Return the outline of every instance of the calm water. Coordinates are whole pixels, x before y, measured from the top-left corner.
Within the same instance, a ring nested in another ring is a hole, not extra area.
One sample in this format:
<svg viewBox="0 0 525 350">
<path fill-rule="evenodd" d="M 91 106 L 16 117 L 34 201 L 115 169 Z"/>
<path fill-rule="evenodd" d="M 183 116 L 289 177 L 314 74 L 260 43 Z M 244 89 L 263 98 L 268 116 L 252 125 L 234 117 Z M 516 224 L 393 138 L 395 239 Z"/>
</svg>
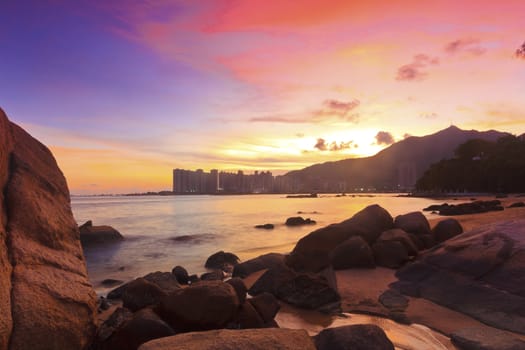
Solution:
<svg viewBox="0 0 525 350">
<path fill-rule="evenodd" d="M 126 239 L 121 243 L 86 249 L 85 253 L 90 278 L 97 291 L 102 292 L 100 282 L 107 278 L 127 280 L 155 271 L 170 271 L 176 265 L 183 265 L 190 274 L 205 272 L 204 263 L 208 256 L 219 250 L 231 251 L 244 260 L 269 252 L 289 252 L 300 238 L 317 228 L 346 219 L 368 205 L 378 203 L 394 216 L 421 209 L 436 202 L 430 199 L 398 197 L 391 194 L 384 195 L 345 197 L 323 196 L 319 198 L 289 199 L 282 195 L 204 196 L 192 196 L 102 197 L 72 197 L 73 213 L 79 225 L 90 219 L 96 225 L 111 225 L 122 233 Z M 289 216 L 297 216 L 299 211 L 305 212 L 301 216 L 315 219 L 318 223 L 314 226 L 288 227 L 283 224 Z M 275 230 L 254 229 L 255 224 L 274 223 Z M 180 241 L 173 238 L 190 235 L 190 240 Z"/>
</svg>

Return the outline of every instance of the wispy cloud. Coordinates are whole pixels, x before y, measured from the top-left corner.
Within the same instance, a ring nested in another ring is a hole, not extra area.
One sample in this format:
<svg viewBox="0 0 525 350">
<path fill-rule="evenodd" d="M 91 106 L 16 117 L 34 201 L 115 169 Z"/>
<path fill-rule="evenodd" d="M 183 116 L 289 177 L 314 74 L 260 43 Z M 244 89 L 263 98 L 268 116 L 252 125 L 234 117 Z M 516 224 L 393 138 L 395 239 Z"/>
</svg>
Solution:
<svg viewBox="0 0 525 350">
<path fill-rule="evenodd" d="M 389 132 L 384 131 L 380 131 L 375 135 L 376 143 L 379 145 L 390 145 L 394 143 L 395 141 L 393 135 Z"/>
<path fill-rule="evenodd" d="M 520 59 L 525 59 L 525 42 L 516 50 L 515 55 L 516 57 Z"/>
<path fill-rule="evenodd" d="M 320 151 L 328 151 L 335 152 L 344 150 L 349 149 L 353 146 L 353 141 L 342 142 L 338 143 L 334 141 L 332 142 L 328 142 L 324 139 L 322 138 L 318 138 L 314 147 Z"/>
<path fill-rule="evenodd" d="M 397 73 L 396 80 L 401 81 L 417 81 L 425 79 L 428 74 L 425 69 L 429 66 L 439 64 L 439 57 L 432 57 L 425 54 L 419 54 L 414 56 L 412 62 L 403 66 L 399 67 Z"/>
<path fill-rule="evenodd" d="M 444 51 L 449 54 L 456 54 L 465 52 L 477 56 L 483 55 L 486 51 L 486 49 L 480 45 L 480 40 L 471 38 L 467 38 L 465 39 L 461 39 L 455 40 L 446 44 L 444 48 Z"/>
<path fill-rule="evenodd" d="M 438 118 L 438 114 L 434 112 L 428 112 L 426 113 L 421 113 L 419 116 L 424 119 L 429 119 L 429 120 Z"/>
</svg>

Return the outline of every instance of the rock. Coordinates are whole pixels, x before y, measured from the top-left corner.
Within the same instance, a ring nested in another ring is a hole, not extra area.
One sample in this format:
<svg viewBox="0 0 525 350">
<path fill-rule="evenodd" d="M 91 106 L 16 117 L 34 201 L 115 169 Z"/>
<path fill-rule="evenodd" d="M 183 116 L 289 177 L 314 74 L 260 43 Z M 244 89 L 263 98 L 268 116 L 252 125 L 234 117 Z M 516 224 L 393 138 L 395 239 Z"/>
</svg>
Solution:
<svg viewBox="0 0 525 350">
<path fill-rule="evenodd" d="M 230 328 L 241 329 L 260 328 L 264 328 L 265 324 L 263 320 L 259 314 L 255 309 L 251 303 L 247 302 L 242 304 L 235 318 L 234 327 Z"/>
<path fill-rule="evenodd" d="M 441 242 L 445 241 L 462 233 L 463 229 L 460 223 L 456 219 L 450 218 L 441 221 L 434 227 L 432 231 L 433 235 L 437 242 Z"/>
<path fill-rule="evenodd" d="M 257 295 L 266 292 L 271 293 L 279 299 L 301 308 L 310 309 L 336 309 L 340 307 L 340 297 L 337 291 L 337 286 L 333 285 L 330 277 L 326 277 L 319 274 L 314 274 L 298 273 L 285 266 L 268 270 L 255 282 L 249 290 L 250 295 Z"/>
<path fill-rule="evenodd" d="M 250 303 L 261 317 L 264 323 L 269 323 L 274 320 L 275 317 L 280 308 L 280 305 L 278 301 L 275 296 L 269 293 L 263 292 L 248 300 L 248 303 Z"/>
<path fill-rule="evenodd" d="M 50 151 L 42 144 L 8 119 L 0 108 L 0 199 L 0 349 L 82 349 L 88 344 L 96 330 L 97 297 L 88 279 L 85 261 L 79 239 L 78 227 L 71 212 L 70 199 L 66 181 Z"/>
<path fill-rule="evenodd" d="M 463 203 L 456 205 L 450 205 L 444 206 L 440 208 L 439 213 L 441 215 L 449 216 L 454 215 L 461 215 L 481 213 L 492 211 L 500 211 L 505 209 L 501 205 L 501 201 L 497 200 L 492 200 L 488 201 L 476 201 L 468 203 Z"/>
<path fill-rule="evenodd" d="M 401 242 L 397 241 L 377 241 L 372 247 L 376 264 L 379 266 L 395 269 L 400 267 L 409 260 L 409 256 L 406 248 Z"/>
<path fill-rule="evenodd" d="M 122 294 L 123 306 L 134 312 L 148 306 L 155 305 L 159 303 L 161 299 L 167 295 L 167 293 L 154 283 L 150 282 L 143 278 L 138 278 L 127 285 Z"/>
<path fill-rule="evenodd" d="M 166 272 L 162 272 L 158 271 L 156 272 L 150 273 L 142 277 L 146 280 L 158 286 L 162 290 L 167 293 L 174 291 L 181 288 L 179 282 L 178 284 L 176 277 L 172 273 Z"/>
<path fill-rule="evenodd" d="M 214 329 L 224 327 L 228 322 L 233 320 L 240 305 L 234 288 L 229 284 L 219 281 L 201 281 L 188 287 L 176 291 L 170 294 L 162 300 L 158 308 L 159 315 L 173 328 L 177 331 L 188 331 Z"/>
<path fill-rule="evenodd" d="M 80 239 L 82 246 L 86 246 L 94 244 L 98 244 L 118 242 L 124 239 L 120 232 L 110 226 L 102 225 L 104 226 L 93 226 L 91 220 L 85 223 L 79 227 Z"/>
<path fill-rule="evenodd" d="M 102 311 L 108 310 L 110 308 L 110 304 L 107 300 L 107 299 L 102 296 L 98 299 L 98 306 L 97 311 L 98 309 L 99 313 Z"/>
<path fill-rule="evenodd" d="M 94 343 L 97 345 L 93 348 L 98 348 L 101 344 L 106 343 L 109 338 L 119 329 L 123 327 L 126 322 L 130 321 L 133 317 L 133 313 L 129 310 L 125 308 L 119 307 L 100 325 L 97 331 Z"/>
<path fill-rule="evenodd" d="M 515 202 L 508 206 L 508 208 L 514 208 L 525 207 L 525 202 L 519 201 L 521 202 Z"/>
<path fill-rule="evenodd" d="M 352 268 L 371 268 L 375 267 L 374 257 L 370 247 L 364 239 L 359 236 L 354 236 L 345 241 L 333 249 L 330 255 L 331 263 L 334 269 L 338 270 Z"/>
<path fill-rule="evenodd" d="M 370 324 L 360 324 L 358 325 L 351 325 L 324 329 L 319 334 L 314 337 L 314 339 L 317 350 L 394 350 L 394 345 L 388 338 L 383 330 L 378 326 Z"/>
<path fill-rule="evenodd" d="M 238 264 L 234 268 L 232 276 L 237 277 L 244 278 L 253 273 L 262 270 L 275 267 L 284 265 L 284 261 L 285 257 L 283 254 L 275 253 L 267 253 L 269 254 L 262 255 L 258 257 Z"/>
<path fill-rule="evenodd" d="M 435 246 L 437 242 L 433 235 L 429 234 L 425 234 L 423 235 L 419 235 L 418 238 L 422 241 L 425 248 L 431 248 Z"/>
<path fill-rule="evenodd" d="M 431 234 L 431 231 L 429 223 L 425 216 L 420 212 L 411 212 L 411 213 L 400 215 L 395 218 L 394 225 L 395 227 L 403 230 L 408 233 L 412 233 L 418 235 Z"/>
<path fill-rule="evenodd" d="M 254 350 L 294 350 L 298 349 L 305 350 L 316 350 L 315 346 L 305 330 L 295 330 L 275 328 L 269 328 L 267 329 L 225 330 L 225 329 L 202 332 L 186 333 L 151 341 L 142 345 L 138 350 L 176 350 L 180 349 L 191 350 L 199 350 L 203 349 L 212 350 L 243 350 L 247 349 Z"/>
<path fill-rule="evenodd" d="M 108 340 L 99 345 L 98 349 L 103 350 L 127 350 L 136 349 L 142 344 L 150 340 L 176 335 L 175 334 L 174 330 L 150 309 L 146 308 L 135 313 L 130 320 L 128 320 L 116 330 Z"/>
<path fill-rule="evenodd" d="M 191 275 L 190 275 L 188 279 L 188 284 L 192 284 L 196 283 L 200 281 L 200 278 L 195 274 Z"/>
<path fill-rule="evenodd" d="M 255 226 L 255 228 L 261 229 L 265 229 L 269 230 L 274 229 L 274 225 L 269 223 L 265 224 L 260 224 Z"/>
<path fill-rule="evenodd" d="M 188 284 L 189 280 L 189 276 L 187 271 L 184 267 L 180 266 L 176 266 L 172 269 L 172 273 L 175 277 L 178 283 L 183 284 Z"/>
<path fill-rule="evenodd" d="M 219 251 L 219 252 L 212 254 L 207 260 L 205 264 L 206 268 L 211 269 L 228 270 L 228 265 L 233 267 L 239 263 L 240 259 L 234 254 L 229 252 Z"/>
<path fill-rule="evenodd" d="M 390 289 L 382 293 L 379 297 L 379 302 L 384 306 L 391 311 L 398 312 L 403 312 L 408 306 L 409 302 L 408 298 L 405 297 L 401 294 L 394 290 Z"/>
<path fill-rule="evenodd" d="M 409 256 L 416 256 L 418 253 L 418 249 L 412 240 L 408 233 L 401 229 L 392 229 L 383 232 L 377 240 L 376 242 L 381 242 L 396 241 L 401 243 L 405 248 Z"/>
<path fill-rule="evenodd" d="M 205 281 L 222 281 L 224 278 L 225 277 L 223 271 L 221 270 L 216 270 L 214 271 L 205 273 L 200 276 L 200 280 Z"/>
<path fill-rule="evenodd" d="M 417 262 L 406 266 L 395 275 L 406 284 L 412 284 L 412 290 L 418 290 L 421 297 L 468 315 L 484 323 L 497 328 L 525 334 L 525 292 L 525 219 L 503 222 L 483 226 L 467 232 L 446 241 L 432 250 L 423 254 Z M 405 289 L 411 290 L 405 285 Z"/>
<path fill-rule="evenodd" d="M 234 277 L 226 281 L 226 283 L 230 284 L 234 289 L 237 295 L 240 305 L 244 304 L 245 300 L 246 300 L 247 288 L 244 282 L 241 278 Z"/>
<path fill-rule="evenodd" d="M 285 225 L 288 226 L 296 226 L 309 225 L 316 224 L 316 222 L 315 221 L 310 219 L 310 218 L 305 219 L 300 216 L 296 216 L 298 217 L 290 217 L 286 220 Z"/>
<path fill-rule="evenodd" d="M 121 280 L 113 279 L 104 279 L 101 283 L 102 286 L 107 287 L 113 287 L 117 285 L 119 285 L 125 283 Z"/>
<path fill-rule="evenodd" d="M 518 350 L 525 349 L 525 341 L 524 341 L 513 336 L 508 333 L 486 327 L 482 328 L 472 328 L 462 329 L 451 334 L 451 341 L 461 349 L 470 350 Z"/>
<path fill-rule="evenodd" d="M 393 227 L 393 220 L 389 213 L 384 209 L 377 205 L 371 205 L 362 210 L 349 219 L 340 223 L 327 226 L 312 232 L 299 240 L 292 252 L 286 259 L 286 263 L 295 270 L 309 272 L 317 272 L 331 265 L 330 254 L 337 246 L 353 236 L 361 236 L 368 244 L 373 243 L 382 232 Z"/>
</svg>

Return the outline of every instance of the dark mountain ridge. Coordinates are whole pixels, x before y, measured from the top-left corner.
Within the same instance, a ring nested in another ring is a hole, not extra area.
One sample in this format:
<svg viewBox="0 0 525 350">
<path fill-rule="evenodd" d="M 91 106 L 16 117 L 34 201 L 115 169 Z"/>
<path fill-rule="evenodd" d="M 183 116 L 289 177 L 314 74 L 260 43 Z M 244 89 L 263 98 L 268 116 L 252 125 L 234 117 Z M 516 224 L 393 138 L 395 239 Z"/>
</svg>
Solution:
<svg viewBox="0 0 525 350">
<path fill-rule="evenodd" d="M 474 130 L 463 130 L 455 126 L 451 126 L 445 129 L 430 135 L 419 137 L 412 136 L 393 144 L 387 148 L 370 157 L 348 159 L 312 165 L 303 169 L 289 172 L 285 176 L 288 180 L 293 182 L 297 190 L 301 192 L 342 192 L 346 191 L 350 192 L 362 189 L 369 190 L 397 190 L 412 189 L 418 179 L 428 168 L 431 164 L 454 156 L 454 150 L 462 143 L 475 138 L 493 141 L 510 134 L 493 130 L 481 132 Z"/>
</svg>

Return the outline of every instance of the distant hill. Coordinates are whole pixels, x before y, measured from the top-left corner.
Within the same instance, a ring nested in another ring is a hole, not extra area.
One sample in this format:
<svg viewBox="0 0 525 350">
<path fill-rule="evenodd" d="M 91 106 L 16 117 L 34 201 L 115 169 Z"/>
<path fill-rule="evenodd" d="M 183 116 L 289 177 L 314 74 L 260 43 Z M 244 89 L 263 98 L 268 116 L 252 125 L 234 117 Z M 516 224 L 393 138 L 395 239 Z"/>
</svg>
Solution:
<svg viewBox="0 0 525 350">
<path fill-rule="evenodd" d="M 290 181 L 294 183 L 297 191 L 304 192 L 351 192 L 359 188 L 382 190 L 412 189 L 417 180 L 431 164 L 454 156 L 454 150 L 461 144 L 468 140 L 477 138 L 492 141 L 510 134 L 493 130 L 481 132 L 474 130 L 463 130 L 453 125 L 445 129 L 430 135 L 419 137 L 409 137 L 390 146 L 371 157 L 348 159 L 312 165 L 303 169 L 289 172 L 284 176 Z"/>
</svg>

